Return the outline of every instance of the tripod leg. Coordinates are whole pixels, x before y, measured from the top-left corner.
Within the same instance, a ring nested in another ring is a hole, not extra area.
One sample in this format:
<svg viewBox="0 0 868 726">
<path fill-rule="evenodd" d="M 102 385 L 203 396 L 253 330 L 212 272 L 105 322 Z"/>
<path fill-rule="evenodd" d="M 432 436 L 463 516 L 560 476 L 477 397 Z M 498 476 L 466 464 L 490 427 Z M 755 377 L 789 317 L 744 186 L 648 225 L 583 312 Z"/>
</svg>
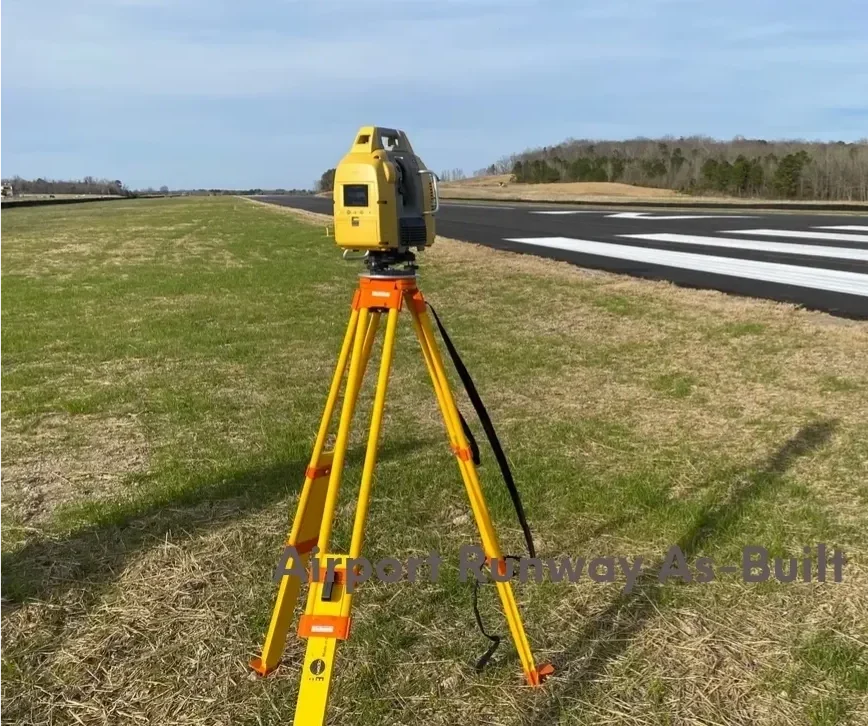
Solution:
<svg viewBox="0 0 868 726">
<path fill-rule="evenodd" d="M 362 378 L 367 368 L 367 367 L 378 329 L 381 315 L 379 311 L 372 311 L 369 317 L 368 324 L 365 336 L 363 351 Z"/>
<path fill-rule="evenodd" d="M 358 318 L 341 414 L 333 454 L 333 460 L 317 544 L 321 556 L 327 550 L 331 534 L 334 514 L 337 503 L 352 421 L 366 365 L 365 354 L 365 340 L 368 330 L 369 308 L 361 308 L 358 312 Z"/>
<path fill-rule="evenodd" d="M 346 574 L 360 556 L 382 425 L 383 414 L 393 354 L 398 314 L 397 307 L 389 310 L 364 463 L 349 555 L 325 555 L 333 564 L 330 583 L 328 569 L 321 566 L 309 592 L 308 604 L 300 631 L 308 640 L 294 722 L 298 726 L 309 726 L 323 723 L 332 677 L 338 640 L 345 639 L 349 635 L 352 597 L 346 586 Z"/>
<path fill-rule="evenodd" d="M 300 562 L 295 564 L 303 568 L 307 567 L 310 552 L 316 543 L 316 538 L 321 524 L 327 487 L 332 463 L 332 453 L 324 451 L 328 431 L 353 343 L 357 333 L 360 312 L 354 306 L 350 316 L 310 460 L 290 533 L 285 545 L 294 547 Z M 283 653 L 289 628 L 302 584 L 300 578 L 292 574 L 285 574 L 281 577 L 271 620 L 262 650 L 261 657 L 253 659 L 250 664 L 252 669 L 261 675 L 266 675 L 278 665 Z M 365 328 L 366 334 L 364 356 L 369 355 L 376 327 L 373 321 Z"/>
<path fill-rule="evenodd" d="M 346 387 L 333 454 L 333 459 L 317 541 L 318 552 L 316 562 L 312 563 L 314 572 L 309 590 L 304 614 L 299 625 L 299 636 L 310 638 L 306 656 L 302 684 L 296 711 L 295 723 L 306 725 L 316 722 L 308 716 L 301 715 L 312 708 L 314 713 L 319 709 L 319 689 L 315 689 L 315 696 L 309 699 L 301 697 L 306 692 L 305 683 L 310 679 L 316 684 L 324 683 L 321 708 L 323 717 L 333 661 L 336 638 L 310 637 L 325 633 L 336 634 L 334 613 L 325 613 L 323 618 L 316 618 L 319 611 L 327 607 L 328 602 L 320 602 L 323 594 L 322 584 L 316 574 L 328 571 L 327 552 L 336 508 L 352 420 L 366 364 L 365 357 L 365 340 L 369 327 L 369 309 L 360 307 L 359 311 Z M 310 658 L 312 641 L 325 641 L 318 658 Z M 329 586 L 330 591 L 342 589 L 343 585 L 333 577 L 333 581 Z M 341 637 L 347 637 L 345 629 Z"/>
<path fill-rule="evenodd" d="M 395 337 L 399 312 L 395 307 L 389 310 L 376 391 L 363 470 L 349 555 L 352 559 L 360 556 L 364 538 L 364 530 L 369 503 L 374 469 L 376 465 L 377 454 L 382 425 L 382 420 L 394 350 Z"/>
<path fill-rule="evenodd" d="M 409 303 L 414 326 L 446 426 L 451 446 L 455 452 L 474 516 L 479 529 L 485 553 L 490 563 L 498 563 L 498 567 L 504 567 L 503 556 L 484 497 L 466 437 L 460 423 L 457 407 L 450 389 L 444 366 L 424 303 L 419 295 Z M 532 686 L 541 683 L 541 675 L 536 667 L 510 582 L 494 581 L 497 589 L 517 652 L 527 680 Z"/>
</svg>

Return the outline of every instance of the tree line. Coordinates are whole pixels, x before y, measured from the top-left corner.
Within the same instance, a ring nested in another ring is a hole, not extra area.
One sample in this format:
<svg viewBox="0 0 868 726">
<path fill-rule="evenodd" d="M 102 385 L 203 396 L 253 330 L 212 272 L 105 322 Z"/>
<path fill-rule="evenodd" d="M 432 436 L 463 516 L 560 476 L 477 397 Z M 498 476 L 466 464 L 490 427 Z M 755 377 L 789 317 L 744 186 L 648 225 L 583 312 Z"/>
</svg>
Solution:
<svg viewBox="0 0 868 726">
<path fill-rule="evenodd" d="M 91 176 L 86 176 L 80 180 L 54 180 L 39 178 L 33 180 L 23 179 L 20 175 L 2 179 L 2 183 L 11 185 L 14 194 L 73 194 L 131 196 L 132 192 L 119 180 L 98 179 Z"/>
<path fill-rule="evenodd" d="M 334 183 L 336 168 L 329 168 L 323 173 L 318 181 L 314 184 L 316 192 L 330 192 L 334 190 Z"/>
<path fill-rule="evenodd" d="M 477 174 L 511 173 L 516 182 L 531 183 L 584 181 L 589 182 L 616 182 L 672 189 L 691 194 L 715 193 L 743 197 L 868 201 L 868 139 L 853 143 L 752 140 L 738 137 L 728 142 L 701 137 L 618 140 L 615 141 L 568 140 L 556 146 L 537 148 L 503 158 Z"/>
<path fill-rule="evenodd" d="M 81 180 L 51 180 L 40 178 L 33 180 L 23 179 L 20 175 L 2 179 L 3 187 L 9 185 L 13 195 L 29 194 L 48 195 L 54 194 L 75 195 L 106 195 L 131 197 L 157 195 L 252 195 L 273 194 L 277 195 L 288 194 L 311 194 L 310 190 L 305 189 L 263 188 L 237 189 L 215 188 L 181 189 L 171 190 L 166 184 L 157 189 L 150 187 L 131 190 L 119 180 L 96 179 L 87 175 Z"/>
</svg>

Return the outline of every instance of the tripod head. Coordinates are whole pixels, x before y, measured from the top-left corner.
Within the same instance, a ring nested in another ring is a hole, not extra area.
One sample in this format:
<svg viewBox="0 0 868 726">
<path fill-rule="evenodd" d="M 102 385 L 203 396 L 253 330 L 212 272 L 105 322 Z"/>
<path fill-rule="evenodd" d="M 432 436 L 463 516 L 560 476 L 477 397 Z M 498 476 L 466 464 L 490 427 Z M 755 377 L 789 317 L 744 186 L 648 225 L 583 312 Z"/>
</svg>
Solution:
<svg viewBox="0 0 868 726">
<path fill-rule="evenodd" d="M 364 261 L 369 275 L 380 277 L 392 276 L 399 277 L 414 275 L 418 267 L 415 254 L 409 250 L 404 251 L 370 251 L 365 254 Z"/>
<path fill-rule="evenodd" d="M 411 265 L 415 259 L 411 249 L 421 250 L 434 243 L 435 235 L 434 216 L 439 208 L 439 195 L 436 175 L 425 167 L 421 159 L 415 154 L 405 133 L 399 130 L 364 125 L 357 133 L 350 150 L 336 167 L 334 187 L 334 234 L 336 243 L 346 251 L 365 251 L 367 267 L 388 270 L 399 264 Z"/>
</svg>

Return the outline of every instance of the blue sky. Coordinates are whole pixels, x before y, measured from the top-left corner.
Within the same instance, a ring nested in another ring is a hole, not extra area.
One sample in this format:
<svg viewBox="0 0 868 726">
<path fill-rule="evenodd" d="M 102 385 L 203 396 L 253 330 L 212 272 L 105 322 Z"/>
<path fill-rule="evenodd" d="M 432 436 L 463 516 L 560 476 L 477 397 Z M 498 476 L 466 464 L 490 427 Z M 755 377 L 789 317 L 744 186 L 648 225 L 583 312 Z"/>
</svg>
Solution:
<svg viewBox="0 0 868 726">
<path fill-rule="evenodd" d="M 854 140 L 868 136 L 868 4 L 863 0 L 725 0 L 615 0 L 536 2 L 529 0 L 271 0 L 267 2 L 201 0 L 3 0 L 2 13 L 2 174 L 62 178 L 90 175 L 119 178 L 132 187 L 308 187 L 345 152 L 358 126 L 372 124 L 404 128 L 427 165 L 437 171 L 461 167 L 469 173 L 509 153 L 566 139 L 698 134 L 729 138 L 733 136 Z"/>
</svg>

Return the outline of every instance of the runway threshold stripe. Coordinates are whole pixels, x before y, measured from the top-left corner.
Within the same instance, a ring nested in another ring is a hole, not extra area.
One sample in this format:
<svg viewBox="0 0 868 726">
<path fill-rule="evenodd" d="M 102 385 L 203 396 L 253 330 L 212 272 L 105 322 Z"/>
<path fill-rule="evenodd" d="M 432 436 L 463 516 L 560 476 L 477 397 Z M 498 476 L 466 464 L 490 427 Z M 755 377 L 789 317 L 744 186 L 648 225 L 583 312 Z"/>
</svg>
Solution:
<svg viewBox="0 0 868 726">
<path fill-rule="evenodd" d="M 721 257 L 685 252 L 679 252 L 560 237 L 544 237 L 540 238 L 504 238 L 508 241 L 533 246 L 556 249 L 583 254 L 620 259 L 723 275 L 868 297 L 868 275 L 843 271 L 821 269 L 778 263 L 772 263 Z"/>
<path fill-rule="evenodd" d="M 868 232 L 868 226 L 858 225 L 840 225 L 836 226 L 819 226 L 814 228 L 819 229 L 823 229 L 836 230 L 858 232 Z"/>
<path fill-rule="evenodd" d="M 670 233 L 618 235 L 619 237 L 653 241 L 712 246 L 733 249 L 755 250 L 788 254 L 797 254 L 842 259 L 868 261 L 868 249 L 861 249 L 828 247 L 806 244 L 797 244 L 756 240 L 735 240 L 704 236 L 687 235 Z"/>
<path fill-rule="evenodd" d="M 851 234 L 827 232 L 819 232 L 796 230 L 768 229 L 743 229 L 741 230 L 731 230 L 721 231 L 726 234 L 753 235 L 798 238 L 837 241 L 860 242 L 868 243 L 868 235 Z"/>
</svg>

